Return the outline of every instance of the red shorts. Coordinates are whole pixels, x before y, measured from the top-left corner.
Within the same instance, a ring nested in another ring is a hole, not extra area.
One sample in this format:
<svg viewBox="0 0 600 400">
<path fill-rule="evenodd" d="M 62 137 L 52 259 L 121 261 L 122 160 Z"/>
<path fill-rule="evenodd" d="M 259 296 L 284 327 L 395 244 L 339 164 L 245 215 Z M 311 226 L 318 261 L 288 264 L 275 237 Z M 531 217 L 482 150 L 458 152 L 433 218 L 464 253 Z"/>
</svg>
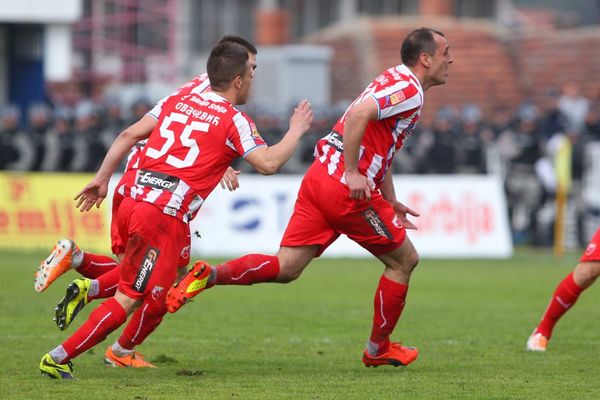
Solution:
<svg viewBox="0 0 600 400">
<path fill-rule="evenodd" d="M 118 213 L 121 203 L 125 197 L 125 191 L 132 186 L 136 178 L 136 170 L 128 170 L 123 174 L 114 191 L 113 196 L 110 234 L 111 238 L 111 250 L 114 255 L 122 255 L 125 251 L 126 242 L 121 236 L 118 225 L 117 220 Z M 189 230 L 188 228 L 186 245 L 181 249 L 178 264 L 179 267 L 184 267 L 188 265 L 190 261 L 191 240 L 190 237 Z"/>
<path fill-rule="evenodd" d="M 582 262 L 596 262 L 600 261 L 600 227 L 595 233 L 593 237 L 589 243 L 580 260 Z"/>
<path fill-rule="evenodd" d="M 141 299 L 151 295 L 155 301 L 159 301 L 164 297 L 177 276 L 178 262 L 181 251 L 188 239 L 189 229 L 187 224 L 176 218 L 166 215 L 154 205 L 144 202 L 138 202 L 126 196 L 120 204 L 117 220 L 120 237 L 125 238 L 127 243 L 123 259 L 120 264 L 121 270 L 118 287 L 119 291 L 134 299 Z"/>
<path fill-rule="evenodd" d="M 377 257 L 397 249 L 404 241 L 406 236 L 406 230 L 397 222 L 394 210 L 379 192 L 373 192 L 371 201 L 350 199 L 347 186 L 329 176 L 325 167 L 316 160 L 307 172 L 302 182 L 295 205 L 294 210 L 281 242 L 281 246 L 292 247 L 307 245 L 320 245 L 318 256 L 343 233 Z"/>
</svg>

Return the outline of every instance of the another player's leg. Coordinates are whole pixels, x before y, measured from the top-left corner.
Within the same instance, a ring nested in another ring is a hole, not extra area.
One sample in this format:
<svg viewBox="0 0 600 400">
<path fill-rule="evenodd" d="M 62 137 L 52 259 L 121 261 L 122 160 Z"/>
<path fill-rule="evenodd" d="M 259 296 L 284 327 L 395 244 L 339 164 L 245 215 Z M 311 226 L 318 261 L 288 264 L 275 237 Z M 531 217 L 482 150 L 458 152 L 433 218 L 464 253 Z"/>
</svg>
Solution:
<svg viewBox="0 0 600 400">
<path fill-rule="evenodd" d="M 194 297 L 206 289 L 216 285 L 251 285 L 255 283 L 275 281 L 279 273 L 279 261 L 277 256 L 257 254 L 250 254 L 213 267 L 204 261 L 197 261 L 189 270 L 169 291 L 167 295 L 167 305 L 168 311 L 172 313 L 188 302 Z"/>
<path fill-rule="evenodd" d="M 74 319 L 83 308 L 87 304 L 92 300 L 109 298 L 114 296 L 116 292 L 121 268 L 117 267 L 110 270 L 96 279 L 79 278 L 73 281 L 67 288 L 64 296 L 55 308 L 55 321 L 60 330 L 64 330 L 72 323 Z"/>
<path fill-rule="evenodd" d="M 84 278 L 80 278 L 73 281 L 67 288 L 64 296 L 55 308 L 55 321 L 59 329 L 62 330 L 66 329 L 71 323 L 75 317 L 89 301 L 88 296 L 91 285 L 91 280 Z"/>
<path fill-rule="evenodd" d="M 526 348 L 530 351 L 545 352 L 556 324 L 561 318 L 577 301 L 581 293 L 586 289 L 593 284 L 596 279 L 600 274 L 600 262 L 596 261 L 591 261 L 587 262 L 581 262 L 576 266 L 575 270 L 561 281 L 554 292 L 550 301 L 539 324 L 527 340 Z"/>
<path fill-rule="evenodd" d="M 388 253 L 378 257 L 386 266 L 383 274 L 380 279 L 374 298 L 374 314 L 371 334 L 362 358 L 363 363 L 368 367 L 376 367 L 380 365 L 405 366 L 414 361 L 418 356 L 418 350 L 413 347 L 403 346 L 398 342 L 391 342 L 390 337 L 403 310 L 405 304 L 410 276 L 418 261 L 418 254 L 407 237 L 400 247 Z"/>
<path fill-rule="evenodd" d="M 70 239 L 61 239 L 56 244 L 47 258 L 41 262 L 35 274 L 34 287 L 36 291 L 41 292 L 47 288 L 60 276 L 69 270 L 74 269 L 85 277 L 90 278 L 95 278 L 116 267 L 117 262 L 107 256 L 84 252 Z"/>
<path fill-rule="evenodd" d="M 167 311 L 164 299 L 164 293 L 156 293 L 156 295 L 146 299 L 138 309 L 133 314 L 122 334 L 114 344 L 106 349 L 104 361 L 107 366 L 118 367 L 149 368 L 155 368 L 153 364 L 145 360 L 144 356 L 140 353 L 135 351 L 135 347 L 143 343 L 146 338 L 160 325 Z"/>
<path fill-rule="evenodd" d="M 39 368 L 41 373 L 51 378 L 56 379 L 72 379 L 74 378 L 72 374 L 73 370 L 72 363 L 70 362 L 66 362 L 62 364 L 57 363 L 51 356 L 48 352 L 41 359 Z"/>
<path fill-rule="evenodd" d="M 37 292 L 42 292 L 60 276 L 72 268 L 74 264 L 80 264 L 82 259 L 82 253 L 74 242 L 68 239 L 60 239 L 53 248 L 49 256 L 41 262 L 35 273 L 35 280 L 34 287 Z"/>
<path fill-rule="evenodd" d="M 56 370 L 62 370 L 69 373 L 73 370 L 70 365 L 70 361 L 77 356 L 104 340 L 106 336 L 116 329 L 126 321 L 127 313 L 132 310 L 135 305 L 135 301 L 117 292 L 116 296 L 101 303 L 90 315 L 87 321 L 63 343 L 44 355 L 40 363 L 40 371 L 55 378 L 69 379 L 69 375 L 61 373 Z M 117 300 L 120 296 L 129 301 Z M 57 371 L 55 375 L 52 371 Z M 124 307 L 121 303 L 125 303 Z"/>
</svg>

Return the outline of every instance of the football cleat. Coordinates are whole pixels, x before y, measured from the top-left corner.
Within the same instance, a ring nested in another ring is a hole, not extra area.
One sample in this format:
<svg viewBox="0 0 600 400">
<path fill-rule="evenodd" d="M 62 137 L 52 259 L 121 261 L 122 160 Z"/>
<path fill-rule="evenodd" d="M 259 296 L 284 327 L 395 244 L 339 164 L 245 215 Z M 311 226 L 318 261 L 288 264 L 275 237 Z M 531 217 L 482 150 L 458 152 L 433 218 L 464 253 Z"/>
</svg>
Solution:
<svg viewBox="0 0 600 400">
<path fill-rule="evenodd" d="M 418 356 L 418 350 L 413 347 L 403 346 L 398 342 L 391 342 L 387 351 L 380 355 L 372 356 L 365 349 L 362 359 L 363 364 L 367 367 L 376 367 L 382 365 L 391 365 L 395 367 L 401 366 L 405 366 L 413 362 Z"/>
<path fill-rule="evenodd" d="M 47 288 L 60 276 L 66 272 L 71 268 L 74 253 L 81 251 L 72 240 L 66 239 L 61 239 L 56 244 L 47 258 L 40 263 L 40 265 L 35 273 L 35 278 L 34 289 L 38 292 L 42 292 Z"/>
<path fill-rule="evenodd" d="M 548 338 L 547 338 L 540 333 L 536 333 L 534 330 L 534 333 L 528 338 L 526 347 L 528 351 L 545 352 L 547 349 L 548 342 Z"/>
<path fill-rule="evenodd" d="M 149 362 L 145 360 L 143 355 L 137 352 L 133 352 L 125 356 L 120 357 L 114 354 L 111 346 L 109 346 L 105 353 L 104 362 L 107 367 L 122 368 L 128 367 L 135 368 L 156 368 L 156 366 Z"/>
<path fill-rule="evenodd" d="M 194 297 L 206 289 L 212 268 L 206 261 L 197 261 L 194 265 L 189 268 L 187 273 L 177 282 L 169 290 L 166 297 L 167 310 L 171 313 L 175 312 Z"/>
<path fill-rule="evenodd" d="M 62 330 L 66 329 L 72 322 L 75 317 L 89 301 L 87 295 L 91 286 L 91 280 L 86 278 L 80 278 L 75 280 L 67 287 L 65 295 L 55 308 L 55 321 L 59 329 Z"/>
<path fill-rule="evenodd" d="M 54 361 L 51 356 L 47 352 L 41 359 L 39 368 L 42 374 L 54 379 L 74 379 L 73 374 L 72 376 L 73 368 L 71 361 L 66 364 L 59 364 Z"/>
</svg>

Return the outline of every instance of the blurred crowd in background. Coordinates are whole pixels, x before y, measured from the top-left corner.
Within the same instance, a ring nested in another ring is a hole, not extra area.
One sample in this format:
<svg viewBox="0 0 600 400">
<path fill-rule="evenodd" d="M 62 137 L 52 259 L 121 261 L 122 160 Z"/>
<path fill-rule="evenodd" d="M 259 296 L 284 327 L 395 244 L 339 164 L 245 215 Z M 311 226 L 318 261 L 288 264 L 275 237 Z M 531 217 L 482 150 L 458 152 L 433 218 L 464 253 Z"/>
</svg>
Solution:
<svg viewBox="0 0 600 400">
<path fill-rule="evenodd" d="M 556 183 L 552 176 L 552 161 L 555 150 L 554 139 L 560 137 L 569 139 L 572 145 L 572 198 L 577 199 L 586 166 L 585 149 L 588 143 L 600 140 L 600 98 L 589 98 L 582 95 L 578 86 L 570 81 L 560 87 L 548 89 L 543 101 L 536 103 L 527 101 L 512 107 L 498 106 L 491 115 L 484 115 L 476 104 L 447 105 L 438 110 L 430 124 L 422 123 L 407 141 L 395 161 L 394 173 L 407 174 L 498 174 L 504 182 L 515 242 L 549 246 L 552 240 L 552 208 Z M 153 102 L 141 98 L 125 108 L 116 98 L 97 97 L 72 100 L 59 97 L 48 103 L 36 104 L 25 110 L 9 105 L 0 106 L 0 169 L 16 171 L 37 171 L 92 172 L 97 170 L 114 138 L 127 126 L 136 121 L 152 107 Z M 348 104 L 339 104 L 327 109 L 317 109 L 311 131 L 306 134 L 298 151 L 284 168 L 283 173 L 303 173 L 313 159 L 313 145 L 320 137 L 326 134 Z M 261 134 L 269 144 L 276 143 L 287 129 L 289 115 L 275 115 L 260 107 L 249 105 L 245 109 L 254 119 Z M 246 163 L 241 162 L 235 165 L 245 173 L 253 173 Z"/>
</svg>

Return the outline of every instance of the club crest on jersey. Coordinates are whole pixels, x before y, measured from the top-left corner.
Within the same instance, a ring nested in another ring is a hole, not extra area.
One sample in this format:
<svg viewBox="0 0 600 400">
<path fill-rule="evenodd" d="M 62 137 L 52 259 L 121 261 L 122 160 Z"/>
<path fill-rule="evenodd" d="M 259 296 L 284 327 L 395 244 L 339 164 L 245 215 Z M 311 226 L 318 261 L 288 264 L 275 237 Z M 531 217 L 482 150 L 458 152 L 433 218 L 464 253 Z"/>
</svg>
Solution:
<svg viewBox="0 0 600 400">
<path fill-rule="evenodd" d="M 590 243 L 586 249 L 585 254 L 587 256 L 591 255 L 596 249 L 596 243 Z"/>
<path fill-rule="evenodd" d="M 157 189 L 164 190 L 170 192 L 174 192 L 179 183 L 179 178 L 162 173 L 153 171 L 145 170 L 140 170 L 137 175 L 136 184 Z"/>
<path fill-rule="evenodd" d="M 152 290 L 151 295 L 153 299 L 154 300 L 158 300 L 161 296 L 164 290 L 164 288 L 159 286 L 155 286 Z"/>
<path fill-rule="evenodd" d="M 151 275 L 153 269 L 155 265 L 160 252 L 157 248 L 149 247 L 144 257 L 140 266 L 134 283 L 132 288 L 139 293 L 143 293 L 146 287 Z"/>
<path fill-rule="evenodd" d="M 180 257 L 183 259 L 188 259 L 190 258 L 190 254 L 191 246 L 189 245 L 183 248 L 180 254 Z"/>
<path fill-rule="evenodd" d="M 403 92 L 401 90 L 390 95 L 389 98 L 390 103 L 392 106 L 397 104 L 405 100 L 405 96 Z"/>
</svg>

